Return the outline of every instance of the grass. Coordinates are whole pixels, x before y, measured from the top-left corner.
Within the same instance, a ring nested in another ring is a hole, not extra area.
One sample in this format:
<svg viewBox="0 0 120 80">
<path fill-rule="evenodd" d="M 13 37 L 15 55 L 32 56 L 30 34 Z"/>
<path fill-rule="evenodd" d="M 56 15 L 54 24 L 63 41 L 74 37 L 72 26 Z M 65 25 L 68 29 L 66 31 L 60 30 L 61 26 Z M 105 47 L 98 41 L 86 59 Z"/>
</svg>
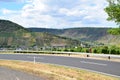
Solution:
<svg viewBox="0 0 120 80">
<path fill-rule="evenodd" d="M 40 63 L 39 64 L 37 63 L 33 64 L 35 63 L 30 62 L 26 62 L 14 61 L 0 60 L 0 66 L 3 66 L 17 70 L 18 70 L 22 71 L 27 72 L 34 75 L 40 76 L 40 77 L 45 79 L 46 80 L 120 80 L 120 79 L 104 75 L 96 73 L 86 71 L 82 70 L 76 69 L 65 67 L 53 65 Z"/>
</svg>

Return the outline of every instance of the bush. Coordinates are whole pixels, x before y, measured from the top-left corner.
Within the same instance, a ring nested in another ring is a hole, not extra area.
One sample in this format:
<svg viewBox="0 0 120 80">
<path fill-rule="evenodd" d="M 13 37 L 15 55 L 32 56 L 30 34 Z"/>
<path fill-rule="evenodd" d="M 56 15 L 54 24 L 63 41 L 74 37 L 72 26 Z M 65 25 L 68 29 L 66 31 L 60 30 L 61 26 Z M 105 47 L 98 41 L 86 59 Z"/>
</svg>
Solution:
<svg viewBox="0 0 120 80">
<path fill-rule="evenodd" d="M 97 53 L 97 50 L 95 49 L 94 48 L 93 53 Z"/>
<path fill-rule="evenodd" d="M 106 46 L 102 48 L 101 53 L 108 54 L 109 54 L 109 50 L 107 46 Z"/>
<path fill-rule="evenodd" d="M 70 50 L 67 49 L 62 50 L 66 52 Z"/>
<path fill-rule="evenodd" d="M 70 52 L 74 52 L 74 49 L 70 49 Z"/>
<path fill-rule="evenodd" d="M 89 49 L 86 49 L 86 53 L 89 53 Z"/>
<path fill-rule="evenodd" d="M 116 54 L 116 50 L 115 49 L 111 49 L 110 52 L 110 54 Z"/>
<path fill-rule="evenodd" d="M 117 50 L 116 52 L 119 56 L 120 54 L 120 50 Z"/>
</svg>

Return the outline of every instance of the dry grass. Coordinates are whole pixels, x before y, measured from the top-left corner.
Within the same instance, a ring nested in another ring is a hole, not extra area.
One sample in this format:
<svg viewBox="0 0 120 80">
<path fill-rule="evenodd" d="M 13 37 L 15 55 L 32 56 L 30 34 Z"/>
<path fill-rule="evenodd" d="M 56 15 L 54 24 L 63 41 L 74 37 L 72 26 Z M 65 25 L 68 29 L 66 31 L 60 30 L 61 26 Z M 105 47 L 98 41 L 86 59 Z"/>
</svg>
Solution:
<svg viewBox="0 0 120 80">
<path fill-rule="evenodd" d="M 109 76 L 102 75 L 100 74 L 90 72 L 82 70 L 74 69 L 66 67 L 59 66 L 46 64 L 41 64 L 43 63 L 37 64 L 36 62 L 36 64 L 29 62 L 12 61 L 5 61 L 1 60 L 0 62 L 0 66 L 3 66 L 18 70 L 20 70 L 36 75 L 41 77 L 45 79 L 46 80 L 120 80 L 120 79 L 111 77 Z"/>
</svg>

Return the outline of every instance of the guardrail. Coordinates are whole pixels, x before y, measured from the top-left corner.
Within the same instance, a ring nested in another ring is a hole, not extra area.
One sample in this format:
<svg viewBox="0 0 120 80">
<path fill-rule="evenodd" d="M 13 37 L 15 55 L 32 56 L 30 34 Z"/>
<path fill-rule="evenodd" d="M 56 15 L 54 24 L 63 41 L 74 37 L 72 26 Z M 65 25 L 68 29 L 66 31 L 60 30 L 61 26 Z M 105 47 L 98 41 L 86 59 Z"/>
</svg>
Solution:
<svg viewBox="0 0 120 80">
<path fill-rule="evenodd" d="M 74 54 L 79 55 L 83 55 L 87 57 L 99 57 L 111 59 L 113 58 L 114 59 L 120 59 L 120 55 L 116 55 L 108 54 L 104 54 L 100 53 L 102 54 L 92 53 L 88 53 L 76 52 L 57 52 L 53 51 L 52 53 L 57 53 L 64 54 L 68 54 L 69 56 L 72 55 L 76 55 Z"/>
<path fill-rule="evenodd" d="M 0 53 L 29 53 L 42 54 L 40 53 L 45 54 L 67 54 L 68 56 L 75 55 L 82 55 L 86 57 L 91 57 L 102 58 L 115 59 L 120 59 L 120 55 L 116 55 L 106 54 L 101 54 L 93 53 L 89 53 L 75 52 L 67 52 L 53 51 L 40 51 L 26 50 L 19 50 L 21 51 L 17 50 L 3 50 L 5 51 L 0 51 Z"/>
</svg>

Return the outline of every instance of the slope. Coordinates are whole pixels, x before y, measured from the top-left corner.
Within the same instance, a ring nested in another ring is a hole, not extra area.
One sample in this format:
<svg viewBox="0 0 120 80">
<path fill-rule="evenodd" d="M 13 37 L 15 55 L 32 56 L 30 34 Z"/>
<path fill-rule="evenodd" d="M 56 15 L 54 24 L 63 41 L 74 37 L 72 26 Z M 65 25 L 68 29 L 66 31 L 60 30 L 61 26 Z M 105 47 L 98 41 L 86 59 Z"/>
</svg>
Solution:
<svg viewBox="0 0 120 80">
<path fill-rule="evenodd" d="M 68 47 L 73 46 L 80 45 L 80 42 L 76 40 L 73 40 L 68 38 L 60 37 L 55 35 L 42 32 L 34 32 L 30 31 L 27 29 L 13 22 L 6 20 L 0 20 L 0 48 L 10 48 L 14 49 L 18 48 L 25 49 L 37 49 L 43 47 L 63 47 L 70 46 Z"/>
<path fill-rule="evenodd" d="M 107 32 L 109 28 L 96 28 L 92 27 L 90 28 L 86 27 L 84 28 L 75 28 L 61 29 L 53 29 L 39 28 L 29 28 L 30 31 L 39 32 L 47 32 L 52 34 L 56 34 L 63 37 L 66 37 L 74 39 L 81 41 L 96 42 L 107 44 L 112 45 L 116 45 L 120 44 L 120 36 L 118 35 L 119 36 L 111 35 Z"/>
</svg>

